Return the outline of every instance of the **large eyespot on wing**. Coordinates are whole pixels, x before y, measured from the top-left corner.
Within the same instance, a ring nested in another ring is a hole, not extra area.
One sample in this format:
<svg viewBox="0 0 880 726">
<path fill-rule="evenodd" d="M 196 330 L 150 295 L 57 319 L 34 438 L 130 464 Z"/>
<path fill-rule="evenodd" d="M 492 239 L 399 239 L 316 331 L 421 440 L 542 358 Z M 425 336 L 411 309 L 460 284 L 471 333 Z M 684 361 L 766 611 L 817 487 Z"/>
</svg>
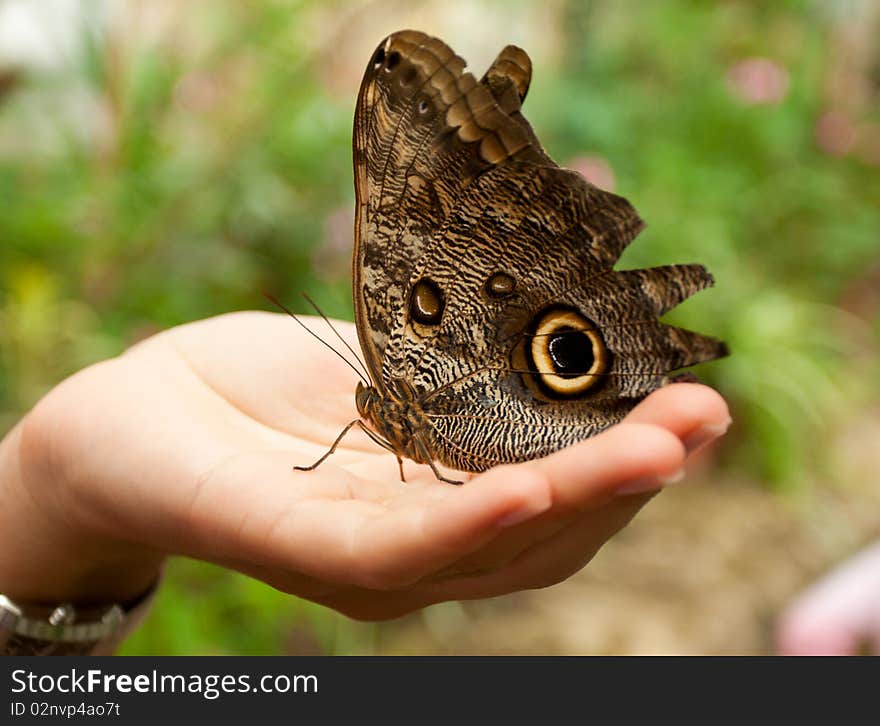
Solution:
<svg viewBox="0 0 880 726">
<path fill-rule="evenodd" d="M 537 314 L 522 342 L 523 356 L 527 366 L 522 375 L 538 386 L 548 397 L 566 399 L 582 397 L 602 383 L 610 364 L 611 356 L 596 326 L 580 312 L 572 308 L 555 305 Z"/>
<path fill-rule="evenodd" d="M 641 270 L 613 271 L 592 278 L 582 288 L 572 291 L 567 301 L 593 322 L 609 352 L 611 364 L 607 368 L 603 393 L 638 399 L 668 382 L 673 371 L 726 356 L 728 352 L 726 345 L 717 339 L 663 323 L 658 318 L 695 293 L 713 285 L 713 278 L 702 265 L 672 265 Z"/>
</svg>

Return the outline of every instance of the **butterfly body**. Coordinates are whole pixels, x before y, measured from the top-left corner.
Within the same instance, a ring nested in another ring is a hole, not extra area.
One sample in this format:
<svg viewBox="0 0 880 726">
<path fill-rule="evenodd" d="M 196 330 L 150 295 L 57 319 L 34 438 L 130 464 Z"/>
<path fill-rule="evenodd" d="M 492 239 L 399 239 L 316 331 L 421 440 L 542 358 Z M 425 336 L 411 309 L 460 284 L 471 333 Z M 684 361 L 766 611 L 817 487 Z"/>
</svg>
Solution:
<svg viewBox="0 0 880 726">
<path fill-rule="evenodd" d="M 382 445 L 401 457 L 468 471 L 539 457 L 592 435 L 620 421 L 643 396 L 670 381 L 670 371 L 727 354 L 718 340 L 660 323 L 657 317 L 713 282 L 701 265 L 675 265 L 645 270 L 615 271 L 612 266 L 644 225 L 628 200 L 590 185 L 580 174 L 558 167 L 544 151 L 520 110 L 532 75 L 528 55 L 511 45 L 504 49 L 480 81 L 466 71 L 464 61 L 440 40 L 415 31 L 402 31 L 386 38 L 370 59 L 358 97 L 353 138 L 356 199 L 353 289 L 358 336 L 372 385 L 358 384 L 355 403 Z"/>
<path fill-rule="evenodd" d="M 359 383 L 356 392 L 356 403 L 360 416 L 371 423 L 376 431 L 395 453 L 419 463 L 427 463 L 433 460 L 420 437 L 416 433 L 424 430 L 426 422 L 424 413 L 411 387 L 401 380 L 394 392 L 388 391 L 383 395 L 377 388 Z"/>
</svg>

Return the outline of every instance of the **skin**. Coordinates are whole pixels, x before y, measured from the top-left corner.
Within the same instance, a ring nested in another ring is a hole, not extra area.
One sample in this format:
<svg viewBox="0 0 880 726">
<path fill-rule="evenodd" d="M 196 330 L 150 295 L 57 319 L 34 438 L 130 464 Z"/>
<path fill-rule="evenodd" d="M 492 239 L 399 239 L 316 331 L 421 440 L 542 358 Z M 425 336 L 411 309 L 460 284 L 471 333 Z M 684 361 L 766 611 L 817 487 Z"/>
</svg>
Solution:
<svg viewBox="0 0 880 726">
<path fill-rule="evenodd" d="M 345 437 L 336 453 L 313 472 L 292 471 L 293 465 L 313 463 L 356 414 L 354 399 L 356 376 L 346 365 L 284 315 L 244 311 L 189 324 L 157 334 L 116 358 L 84 369 L 52 390 L 0 443 L 0 591 L 22 602 L 102 603 L 132 599 L 152 585 L 168 555 L 184 555 L 224 565 L 359 619 L 389 619 L 439 601 L 490 597 L 559 583 L 577 571 L 667 482 L 681 477 L 688 454 L 722 434 L 730 423 L 727 406 L 716 392 L 697 384 L 673 384 L 651 395 L 623 422 L 600 435 L 540 460 L 495 468 L 457 487 L 437 482 L 427 466 L 404 462 L 407 484 L 400 483 L 396 459 L 355 428 Z M 357 349 L 353 325 L 336 323 L 343 336 Z M 331 341 L 323 321 L 307 318 L 305 322 Z"/>
</svg>

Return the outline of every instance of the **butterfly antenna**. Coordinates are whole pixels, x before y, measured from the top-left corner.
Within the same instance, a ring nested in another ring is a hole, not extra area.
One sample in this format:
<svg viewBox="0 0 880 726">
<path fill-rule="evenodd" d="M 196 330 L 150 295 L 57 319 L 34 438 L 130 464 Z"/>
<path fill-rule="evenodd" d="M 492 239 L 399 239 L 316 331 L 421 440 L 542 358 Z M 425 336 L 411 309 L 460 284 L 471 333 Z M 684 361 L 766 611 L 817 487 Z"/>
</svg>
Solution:
<svg viewBox="0 0 880 726">
<path fill-rule="evenodd" d="M 330 320 L 321 310 L 315 302 L 311 299 L 309 295 L 304 292 L 301 294 L 311 306 L 327 324 L 345 346 L 352 354 L 361 366 L 369 379 L 370 375 L 365 363 L 362 360 L 358 354 L 349 344 L 334 326 Z"/>
<path fill-rule="evenodd" d="M 343 355 L 331 345 L 308 327 L 293 313 L 273 296 L 267 293 L 262 293 L 266 298 L 286 313 L 292 318 L 307 332 L 336 354 L 342 360 L 369 386 L 371 383 L 369 379 L 364 378 L 364 375 Z"/>
</svg>

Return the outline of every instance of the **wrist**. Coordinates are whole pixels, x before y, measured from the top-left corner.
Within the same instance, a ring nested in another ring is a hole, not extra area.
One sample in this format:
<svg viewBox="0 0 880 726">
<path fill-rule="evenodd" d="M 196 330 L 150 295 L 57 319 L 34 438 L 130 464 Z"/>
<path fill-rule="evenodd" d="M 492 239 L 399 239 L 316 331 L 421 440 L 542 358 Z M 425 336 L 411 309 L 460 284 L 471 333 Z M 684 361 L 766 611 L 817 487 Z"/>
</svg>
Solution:
<svg viewBox="0 0 880 726">
<path fill-rule="evenodd" d="M 88 524 L 76 507 L 69 507 L 69 484 L 60 473 L 65 467 L 51 465 L 52 447 L 38 423 L 26 420 L 13 429 L 0 443 L 0 592 L 20 603 L 50 604 L 66 602 L 84 605 L 131 601 L 149 589 L 158 576 L 164 556 L 142 545 L 113 536 Z"/>
</svg>

